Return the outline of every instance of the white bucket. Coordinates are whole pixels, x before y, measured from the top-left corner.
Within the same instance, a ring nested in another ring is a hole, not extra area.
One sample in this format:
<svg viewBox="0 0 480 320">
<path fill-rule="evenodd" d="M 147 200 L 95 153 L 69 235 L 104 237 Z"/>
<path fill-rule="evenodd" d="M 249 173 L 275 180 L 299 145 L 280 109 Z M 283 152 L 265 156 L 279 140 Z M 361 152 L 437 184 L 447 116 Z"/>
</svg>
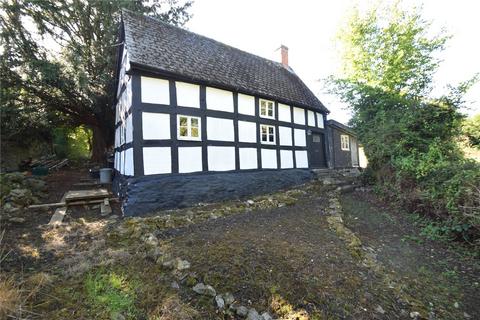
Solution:
<svg viewBox="0 0 480 320">
<path fill-rule="evenodd" d="M 110 168 L 103 168 L 99 170 L 100 176 L 100 183 L 111 183 L 112 173 L 112 169 Z"/>
</svg>

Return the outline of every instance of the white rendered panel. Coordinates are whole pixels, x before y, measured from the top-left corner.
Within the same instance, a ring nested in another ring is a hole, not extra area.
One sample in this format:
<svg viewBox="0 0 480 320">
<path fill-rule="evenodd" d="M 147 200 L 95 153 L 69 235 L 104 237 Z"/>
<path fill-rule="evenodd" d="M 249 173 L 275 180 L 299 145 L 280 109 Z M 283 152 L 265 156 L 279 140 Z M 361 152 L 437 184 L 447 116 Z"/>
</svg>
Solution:
<svg viewBox="0 0 480 320">
<path fill-rule="evenodd" d="M 132 119 L 133 117 L 131 113 L 127 118 L 126 121 L 126 143 L 132 142 L 133 138 L 133 126 Z"/>
<path fill-rule="evenodd" d="M 280 145 L 285 146 L 292 146 L 292 129 L 289 127 L 285 127 L 279 126 L 279 131 Z"/>
<path fill-rule="evenodd" d="M 125 150 L 125 175 L 129 176 L 133 176 L 134 174 L 134 163 L 133 152 L 133 148 L 128 148 L 130 149 Z"/>
<path fill-rule="evenodd" d="M 306 135 L 305 130 L 301 129 L 294 129 L 294 142 L 295 146 L 300 146 L 305 147 L 306 145 Z"/>
<path fill-rule="evenodd" d="M 304 125 L 305 123 L 305 114 L 304 109 L 296 107 L 294 107 L 294 113 L 293 111 L 294 119 L 294 123 Z"/>
<path fill-rule="evenodd" d="M 229 112 L 234 112 L 233 99 L 233 93 L 229 91 L 214 88 L 206 87 L 206 95 L 207 109 L 214 110 Z"/>
<path fill-rule="evenodd" d="M 290 150 L 280 150 L 280 156 L 281 168 L 283 169 L 290 168 L 294 168 L 293 157 L 293 152 Z"/>
<path fill-rule="evenodd" d="M 171 165 L 172 167 L 171 158 L 171 147 L 144 147 L 143 149 L 144 175 L 156 174 L 160 174 L 171 173 Z"/>
<path fill-rule="evenodd" d="M 177 104 L 179 106 L 187 107 L 200 108 L 200 89 L 199 85 L 192 84 L 183 82 L 176 82 L 176 86 Z"/>
<path fill-rule="evenodd" d="M 275 149 L 261 149 L 261 160 L 262 168 L 265 169 L 277 169 L 277 154 Z"/>
<path fill-rule="evenodd" d="M 258 165 L 257 160 L 257 149 L 255 148 L 239 148 L 240 169 L 244 170 L 249 169 L 257 169 Z"/>
<path fill-rule="evenodd" d="M 161 79 L 146 77 L 141 76 L 141 101 L 144 103 L 161 104 L 170 105 L 169 85 L 169 81 Z"/>
<path fill-rule="evenodd" d="M 116 147 L 120 146 L 120 127 L 117 127 L 115 130 L 115 137 L 114 146 Z"/>
<path fill-rule="evenodd" d="M 238 120 L 239 141 L 240 142 L 252 143 L 256 143 L 257 141 L 257 131 L 256 127 L 257 127 L 255 122 L 239 121 Z"/>
<path fill-rule="evenodd" d="M 178 153 L 179 173 L 185 173 L 202 171 L 202 147 L 178 147 Z"/>
<path fill-rule="evenodd" d="M 233 120 L 220 118 L 207 117 L 207 140 L 225 141 L 229 141 L 234 142 L 234 129 Z"/>
<path fill-rule="evenodd" d="M 119 126 L 120 130 L 120 146 L 122 146 L 125 142 L 125 124 L 122 120 L 120 127 Z"/>
<path fill-rule="evenodd" d="M 126 152 L 122 151 L 120 153 L 120 172 L 123 176 L 125 173 L 125 153 Z"/>
<path fill-rule="evenodd" d="M 324 128 L 324 119 L 322 114 L 320 113 L 316 113 L 317 117 L 317 121 L 319 129 L 320 128 Z"/>
<path fill-rule="evenodd" d="M 278 106 L 278 120 L 280 121 L 291 122 L 291 115 L 290 106 L 283 104 L 279 103 Z"/>
<path fill-rule="evenodd" d="M 297 168 L 308 168 L 308 160 L 307 151 L 302 150 L 300 151 L 295 151 L 296 165 Z"/>
<path fill-rule="evenodd" d="M 307 121 L 308 119 L 308 126 L 315 127 L 315 113 L 313 111 L 309 110 L 307 112 L 308 117 Z"/>
<path fill-rule="evenodd" d="M 208 146 L 207 152 L 208 156 L 208 171 L 224 171 L 235 170 L 235 148 L 233 147 Z"/>
<path fill-rule="evenodd" d="M 142 112 L 142 127 L 143 139 L 147 140 L 151 139 L 166 140 L 171 139 L 170 130 L 170 114 L 154 113 Z"/>
<path fill-rule="evenodd" d="M 238 113 L 243 114 L 255 116 L 255 101 L 254 97 L 242 94 L 238 94 Z"/>
</svg>

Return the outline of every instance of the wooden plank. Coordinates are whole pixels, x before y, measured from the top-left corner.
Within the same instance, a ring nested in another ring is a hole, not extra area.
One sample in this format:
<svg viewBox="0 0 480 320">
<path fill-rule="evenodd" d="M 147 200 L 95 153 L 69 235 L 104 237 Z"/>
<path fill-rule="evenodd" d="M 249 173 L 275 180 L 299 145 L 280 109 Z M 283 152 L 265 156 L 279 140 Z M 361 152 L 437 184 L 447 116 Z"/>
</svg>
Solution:
<svg viewBox="0 0 480 320">
<path fill-rule="evenodd" d="M 91 200 L 100 198 L 104 198 L 109 196 L 109 192 L 105 189 L 90 189 L 86 190 L 82 190 L 68 191 L 66 194 L 65 199 L 67 203 L 69 202 L 81 200 Z"/>
<path fill-rule="evenodd" d="M 65 206 L 66 204 L 66 202 L 58 202 L 56 203 L 49 203 L 41 204 L 31 205 L 26 209 L 38 209 L 42 208 L 57 207 Z"/>
<path fill-rule="evenodd" d="M 101 203 L 100 207 L 102 216 L 103 215 L 106 215 L 112 213 L 112 211 L 111 207 L 107 198 Z"/>
<path fill-rule="evenodd" d="M 104 199 L 95 199 L 93 200 L 86 200 L 74 201 L 66 203 L 67 202 L 50 203 L 34 205 L 30 205 L 27 209 L 33 209 L 44 208 L 55 207 L 70 206 L 81 205 L 98 204 L 104 202 Z M 104 198 L 106 199 L 110 202 L 111 201 L 118 201 L 118 198 Z"/>
<path fill-rule="evenodd" d="M 49 225 L 57 226 L 61 224 L 65 215 L 66 215 L 67 211 L 67 207 L 59 207 L 61 208 L 57 208 L 51 218 Z"/>
</svg>

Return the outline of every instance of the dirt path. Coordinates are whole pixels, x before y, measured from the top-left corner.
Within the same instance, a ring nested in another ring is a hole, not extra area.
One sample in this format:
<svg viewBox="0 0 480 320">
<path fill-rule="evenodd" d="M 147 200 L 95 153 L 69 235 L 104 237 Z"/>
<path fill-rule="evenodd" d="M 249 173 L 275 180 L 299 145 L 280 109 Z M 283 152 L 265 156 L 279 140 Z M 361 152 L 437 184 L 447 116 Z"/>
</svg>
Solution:
<svg viewBox="0 0 480 320">
<path fill-rule="evenodd" d="M 459 314 L 463 317 L 479 318 L 480 314 L 480 262 L 453 249 L 456 244 L 450 248 L 448 244 L 430 240 L 420 235 L 421 231 L 412 221 L 411 217 L 407 213 L 387 207 L 376 199 L 372 194 L 364 194 L 357 192 L 343 196 L 342 201 L 346 225 L 355 232 L 362 242 L 388 270 L 395 274 L 405 286 L 405 290 L 411 294 L 419 296 L 429 310 L 441 318 L 451 317 L 455 314 Z"/>
</svg>

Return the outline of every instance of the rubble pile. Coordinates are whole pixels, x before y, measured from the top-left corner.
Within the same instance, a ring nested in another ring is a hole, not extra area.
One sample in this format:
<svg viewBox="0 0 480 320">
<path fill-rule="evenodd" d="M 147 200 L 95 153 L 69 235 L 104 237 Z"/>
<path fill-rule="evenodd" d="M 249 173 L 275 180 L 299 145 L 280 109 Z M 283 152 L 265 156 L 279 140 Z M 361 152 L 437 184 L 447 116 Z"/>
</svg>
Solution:
<svg viewBox="0 0 480 320">
<path fill-rule="evenodd" d="M 0 205 L 3 219 L 5 219 L 20 223 L 24 221 L 22 217 L 25 208 L 32 204 L 37 204 L 41 202 L 40 199 L 47 197 L 47 184 L 43 179 L 36 177 L 24 175 L 25 174 L 19 172 L 0 174 Z"/>
</svg>

